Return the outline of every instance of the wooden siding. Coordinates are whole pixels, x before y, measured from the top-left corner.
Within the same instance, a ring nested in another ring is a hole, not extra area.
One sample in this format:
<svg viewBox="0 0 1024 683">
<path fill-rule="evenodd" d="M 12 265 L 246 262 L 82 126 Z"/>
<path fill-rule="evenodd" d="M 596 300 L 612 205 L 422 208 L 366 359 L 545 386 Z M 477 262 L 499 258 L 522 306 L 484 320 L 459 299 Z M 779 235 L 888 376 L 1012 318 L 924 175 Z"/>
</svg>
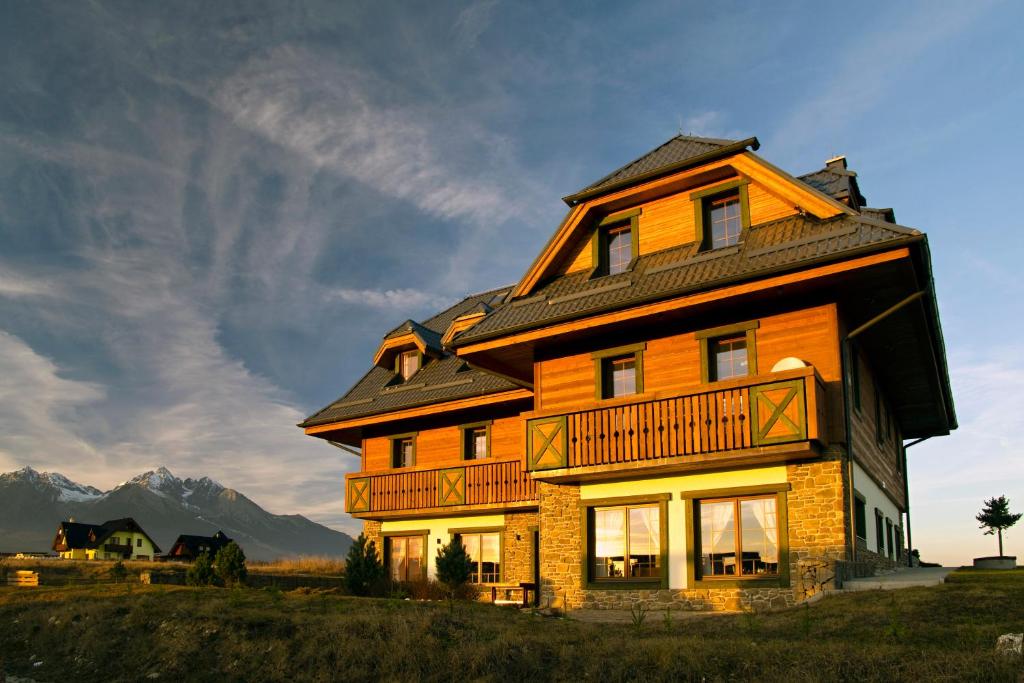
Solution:
<svg viewBox="0 0 1024 683">
<path fill-rule="evenodd" d="M 461 431 L 458 425 L 448 425 L 418 430 L 415 439 L 415 466 L 420 467 L 439 467 L 457 465 L 461 463 Z M 490 457 L 498 459 L 522 456 L 522 435 L 521 422 L 518 417 L 506 417 L 493 420 L 490 429 Z M 363 471 L 387 470 L 391 467 L 391 440 L 387 435 L 363 439 Z"/>
<path fill-rule="evenodd" d="M 854 458 L 875 481 L 878 486 L 888 493 L 900 509 L 906 509 L 904 474 L 901 470 L 901 435 L 893 414 L 883 396 L 882 408 L 885 420 L 890 424 L 889 436 L 881 441 L 877 440 L 875 405 L 876 396 L 881 390 L 866 357 L 859 353 L 857 365 L 860 377 L 861 408 L 851 407 L 851 426 Z M 854 400 L 851 392 L 851 403 Z"/>
<path fill-rule="evenodd" d="M 639 218 L 639 254 L 644 255 L 692 242 L 696 239 L 695 228 L 694 202 L 690 198 L 691 193 L 719 185 L 721 180 L 641 204 L 642 212 Z M 797 213 L 795 207 L 755 182 L 747 185 L 751 224 L 756 225 Z M 592 252 L 590 237 L 593 232 L 589 232 L 572 246 L 566 261 L 567 265 L 561 272 L 568 273 L 593 269 Z"/>
<path fill-rule="evenodd" d="M 756 331 L 757 372 L 765 374 L 781 359 L 790 356 L 798 357 L 816 369 L 825 383 L 828 399 L 833 400 L 841 396 L 837 323 L 835 305 L 828 304 L 759 318 L 759 327 Z M 682 394 L 701 388 L 700 344 L 695 335 L 695 330 L 648 340 L 643 360 L 644 388 L 647 393 L 667 392 Z M 546 411 L 569 411 L 590 409 L 602 404 L 596 400 L 594 362 L 589 348 L 586 352 L 540 361 L 536 391 L 538 407 Z M 830 410 L 829 423 L 834 424 L 840 413 Z M 834 431 L 829 440 L 837 440 Z"/>
</svg>

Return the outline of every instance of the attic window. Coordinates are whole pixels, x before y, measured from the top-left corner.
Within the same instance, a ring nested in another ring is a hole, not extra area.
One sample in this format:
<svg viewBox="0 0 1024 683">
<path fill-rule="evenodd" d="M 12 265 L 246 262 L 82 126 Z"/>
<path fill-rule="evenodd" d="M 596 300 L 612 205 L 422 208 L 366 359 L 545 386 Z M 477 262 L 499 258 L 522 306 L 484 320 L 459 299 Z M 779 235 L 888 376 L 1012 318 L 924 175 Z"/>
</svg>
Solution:
<svg viewBox="0 0 1024 683">
<path fill-rule="evenodd" d="M 416 373 L 420 369 L 421 360 L 419 352 L 414 350 L 401 353 L 398 360 L 398 372 L 405 382 Z"/>
<path fill-rule="evenodd" d="M 639 253 L 639 224 L 640 208 L 610 215 L 597 223 L 592 241 L 592 257 L 594 266 L 593 277 L 612 275 L 628 271 Z"/>
<path fill-rule="evenodd" d="M 742 231 L 750 226 L 750 217 L 746 178 L 720 184 L 706 189 L 691 193 L 690 197 L 694 201 L 695 221 L 695 236 L 702 252 L 737 245 L 740 241 Z"/>
</svg>

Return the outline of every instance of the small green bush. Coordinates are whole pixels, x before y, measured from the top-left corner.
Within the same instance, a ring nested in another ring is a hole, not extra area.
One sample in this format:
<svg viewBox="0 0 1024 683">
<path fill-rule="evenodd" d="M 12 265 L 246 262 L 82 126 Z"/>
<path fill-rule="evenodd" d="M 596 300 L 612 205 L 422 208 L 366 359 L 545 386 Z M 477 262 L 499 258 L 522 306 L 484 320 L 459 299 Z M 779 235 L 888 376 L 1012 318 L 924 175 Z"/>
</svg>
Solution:
<svg viewBox="0 0 1024 683">
<path fill-rule="evenodd" d="M 109 569 L 109 573 L 114 582 L 121 583 L 125 581 L 128 575 L 128 571 L 123 562 L 119 560 Z"/>
<path fill-rule="evenodd" d="M 345 575 L 345 582 L 349 593 L 353 595 L 364 596 L 379 594 L 383 595 L 386 589 L 384 585 L 385 570 L 373 541 L 366 539 L 365 534 L 361 533 L 350 548 L 346 558 Z"/>
<path fill-rule="evenodd" d="M 233 541 L 218 551 L 214 560 L 214 568 L 217 576 L 224 585 L 229 587 L 244 584 L 248 574 L 245 555 L 242 549 L 236 542 Z"/>
<path fill-rule="evenodd" d="M 453 597 L 468 583 L 472 570 L 472 562 L 461 541 L 460 537 L 456 535 L 451 542 L 438 549 L 436 562 L 438 580 L 448 588 L 449 595 Z"/>
<path fill-rule="evenodd" d="M 192 586 L 204 586 L 211 585 L 215 582 L 216 575 L 213 567 L 213 563 L 208 553 L 201 553 L 188 569 L 186 575 L 186 584 Z"/>
</svg>

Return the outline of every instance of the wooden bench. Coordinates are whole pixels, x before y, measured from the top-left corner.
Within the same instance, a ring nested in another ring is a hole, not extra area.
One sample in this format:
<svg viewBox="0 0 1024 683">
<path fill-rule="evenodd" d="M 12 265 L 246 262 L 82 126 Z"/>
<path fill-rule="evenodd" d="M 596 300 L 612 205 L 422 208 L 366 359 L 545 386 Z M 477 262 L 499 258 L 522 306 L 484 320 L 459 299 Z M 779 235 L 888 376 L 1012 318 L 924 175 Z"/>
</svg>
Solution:
<svg viewBox="0 0 1024 683">
<path fill-rule="evenodd" d="M 37 572 L 22 570 L 18 570 L 7 576 L 6 582 L 8 586 L 29 587 L 38 587 L 39 583 L 39 575 Z"/>
<path fill-rule="evenodd" d="M 535 604 L 537 596 L 536 584 L 531 582 L 522 582 L 518 584 L 497 584 L 491 586 L 491 602 L 496 605 L 515 605 L 523 607 L 528 607 L 530 603 L 528 599 L 532 590 Z M 515 594 L 519 594 L 521 598 L 517 600 L 511 597 Z"/>
</svg>

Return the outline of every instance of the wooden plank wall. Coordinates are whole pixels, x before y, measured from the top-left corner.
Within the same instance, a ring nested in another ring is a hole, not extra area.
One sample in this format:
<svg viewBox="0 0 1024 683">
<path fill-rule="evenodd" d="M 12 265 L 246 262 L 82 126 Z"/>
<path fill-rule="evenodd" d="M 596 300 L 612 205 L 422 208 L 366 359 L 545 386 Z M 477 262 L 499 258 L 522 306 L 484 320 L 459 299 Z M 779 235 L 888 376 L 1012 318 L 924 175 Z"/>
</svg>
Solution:
<svg viewBox="0 0 1024 683">
<path fill-rule="evenodd" d="M 455 466 L 461 462 L 461 431 L 458 425 L 448 425 L 434 428 L 421 429 L 416 436 L 416 468 Z M 524 452 L 522 423 L 518 417 L 502 417 L 494 420 L 491 426 L 491 458 L 522 458 Z M 362 471 L 375 471 L 389 469 L 391 464 L 390 439 L 385 436 L 363 439 L 364 462 Z"/>
<path fill-rule="evenodd" d="M 901 471 L 900 462 L 901 435 L 887 403 L 883 401 L 884 418 L 890 425 L 890 437 L 879 444 L 876 438 L 875 397 L 881 391 L 866 356 L 859 353 L 858 367 L 860 374 L 861 398 L 861 409 L 851 409 L 851 430 L 853 434 L 854 459 L 891 495 L 901 509 L 906 508 L 904 475 Z M 873 523 L 872 512 L 868 511 L 869 523 Z"/>
<path fill-rule="evenodd" d="M 639 253 L 644 255 L 692 242 L 696 239 L 695 230 L 694 204 L 689 193 L 719 184 L 724 181 L 717 181 L 711 184 L 693 188 L 680 193 L 642 204 L 643 212 L 639 218 L 639 232 L 640 236 Z M 755 182 L 747 184 L 752 226 L 797 213 L 796 208 Z M 564 274 L 593 268 L 590 235 L 589 231 L 572 249 Z"/>
<path fill-rule="evenodd" d="M 775 314 L 759 319 L 760 326 L 756 333 L 758 374 L 768 373 L 776 362 L 785 357 L 795 356 L 816 368 L 825 383 L 829 404 L 834 404 L 841 396 L 837 317 L 835 305 L 827 304 L 800 310 Z M 700 365 L 700 345 L 694 334 L 698 329 L 648 340 L 644 358 L 644 392 L 676 391 L 681 392 L 696 390 L 701 386 Z M 539 366 L 537 392 L 539 407 L 545 411 L 559 409 L 571 411 L 596 407 L 594 362 L 589 348 L 586 352 L 540 361 Z M 829 412 L 829 424 L 834 425 L 842 414 Z M 830 431 L 830 440 L 839 440 L 841 433 Z M 742 322 L 751 318 L 742 318 L 731 322 Z"/>
</svg>

